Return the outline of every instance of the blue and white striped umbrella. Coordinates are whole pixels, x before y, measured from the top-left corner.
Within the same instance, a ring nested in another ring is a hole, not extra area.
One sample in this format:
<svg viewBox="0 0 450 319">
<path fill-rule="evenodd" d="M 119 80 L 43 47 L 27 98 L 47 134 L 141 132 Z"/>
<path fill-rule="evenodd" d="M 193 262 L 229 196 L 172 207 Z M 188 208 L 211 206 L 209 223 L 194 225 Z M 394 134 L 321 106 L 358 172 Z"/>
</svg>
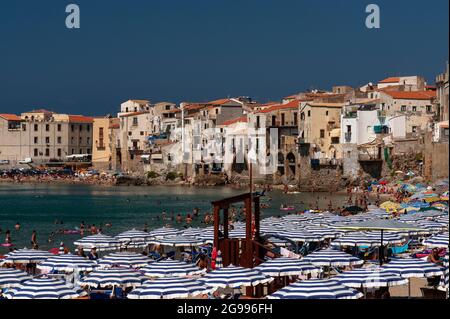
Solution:
<svg viewBox="0 0 450 319">
<path fill-rule="evenodd" d="M 11 264 L 18 263 L 16 264 L 29 263 L 40 263 L 53 256 L 55 256 L 49 252 L 40 250 L 28 249 L 24 248 L 19 250 L 14 251 L 6 255 L 6 257 L 2 260 L 1 264 Z"/>
<path fill-rule="evenodd" d="M 351 255 L 339 250 L 331 249 L 327 249 L 323 250 L 317 251 L 308 255 L 301 260 L 303 260 L 317 266 L 326 266 L 330 267 L 335 266 L 349 266 L 360 265 L 364 263 L 364 261 Z"/>
<path fill-rule="evenodd" d="M 334 239 L 342 236 L 346 233 L 343 231 L 331 228 L 323 227 L 312 226 L 307 228 L 307 231 L 314 234 L 318 235 L 324 238 L 325 239 Z"/>
<path fill-rule="evenodd" d="M 120 248 L 121 242 L 117 239 L 113 237 L 101 234 L 97 234 L 82 238 L 74 242 L 74 245 L 79 246 L 85 249 L 95 248 L 99 251 L 115 250 Z"/>
<path fill-rule="evenodd" d="M 80 297 L 86 295 L 86 292 L 79 288 L 77 288 L 63 281 L 57 279 L 46 277 L 41 277 L 26 281 L 21 285 L 9 291 L 3 295 L 9 299 L 71 299 Z"/>
<path fill-rule="evenodd" d="M 127 268 L 102 268 L 94 271 L 80 281 L 80 286 L 84 287 L 87 286 L 92 288 L 105 287 L 124 287 L 122 288 L 131 287 L 137 287 L 141 285 L 147 278 L 137 271 L 132 270 Z"/>
<path fill-rule="evenodd" d="M 371 238 L 379 242 L 376 244 L 380 245 L 381 243 L 381 237 L 383 237 L 383 245 L 392 244 L 400 244 L 405 242 L 405 234 L 407 237 L 407 233 L 393 232 L 389 232 L 383 231 L 383 236 L 381 236 L 381 231 L 368 231 L 363 233 L 368 237 Z"/>
<path fill-rule="evenodd" d="M 419 227 L 424 228 L 430 231 L 430 233 L 438 233 L 443 231 L 446 227 L 440 223 L 432 221 L 426 220 L 417 221 L 416 223 Z"/>
<path fill-rule="evenodd" d="M 81 256 L 70 254 L 59 255 L 53 256 L 49 258 L 42 263 L 37 266 L 38 269 L 45 270 L 49 271 L 54 270 L 66 272 L 72 272 L 76 270 L 83 271 L 91 271 L 98 267 L 97 263 Z"/>
<path fill-rule="evenodd" d="M 190 227 L 192 228 L 188 228 L 182 231 L 181 235 L 191 237 L 195 237 L 202 234 L 204 231 L 204 229 L 200 228 L 196 228 Z"/>
<path fill-rule="evenodd" d="M 205 231 L 204 233 L 196 237 L 203 241 L 203 243 L 208 244 L 212 244 L 214 241 L 214 232 L 209 231 Z"/>
<path fill-rule="evenodd" d="M 425 240 L 424 243 L 425 246 L 434 248 L 435 247 L 439 248 L 442 247 L 442 248 L 450 246 L 449 245 L 449 233 L 447 232 L 448 233 L 439 234 L 431 237 Z"/>
<path fill-rule="evenodd" d="M 185 247 L 198 246 L 204 244 L 203 240 L 193 237 L 189 237 L 180 235 L 176 235 L 174 236 L 169 236 L 161 238 L 151 240 L 150 242 L 151 244 L 155 244 L 174 247 Z"/>
<path fill-rule="evenodd" d="M 128 268 L 138 268 L 146 266 L 153 261 L 149 257 L 141 254 L 128 252 L 115 252 L 105 256 L 99 260 L 98 264 L 103 268 L 119 267 Z"/>
<path fill-rule="evenodd" d="M 343 285 L 337 281 L 333 280 L 315 279 L 300 281 L 289 285 L 268 296 L 267 299 L 358 299 L 363 297 L 363 294 L 358 291 Z"/>
<path fill-rule="evenodd" d="M 297 276 L 311 274 L 317 274 L 321 272 L 321 269 L 303 260 L 292 258 L 280 257 L 282 258 L 277 258 L 266 261 L 258 266 L 254 268 L 256 270 L 268 276 L 276 277 L 287 276 Z"/>
<path fill-rule="evenodd" d="M 444 274 L 441 279 L 441 286 L 447 289 L 448 291 L 449 285 L 449 255 L 447 254 L 444 258 L 443 267 L 444 265 Z"/>
<path fill-rule="evenodd" d="M 222 288 L 234 288 L 251 286 L 255 286 L 259 284 L 263 284 L 268 283 L 273 281 L 273 278 L 265 275 L 257 270 L 230 265 L 230 266 L 217 269 L 210 272 L 206 274 L 197 280 L 202 282 L 209 287 Z"/>
<path fill-rule="evenodd" d="M 13 269 L 7 268 L 0 268 L 0 289 L 11 288 L 19 286 L 24 282 L 33 278 L 25 272 L 20 270 Z"/>
<path fill-rule="evenodd" d="M 149 233 L 152 237 L 157 238 L 162 238 L 168 236 L 173 236 L 181 234 L 182 232 L 183 231 L 179 230 L 173 228 L 163 227 L 150 231 Z"/>
<path fill-rule="evenodd" d="M 411 278 L 413 277 L 418 278 L 439 276 L 444 274 L 443 268 L 432 263 L 425 261 L 421 259 L 413 258 L 397 258 L 392 260 L 381 268 L 390 272 L 395 273 L 399 275 L 404 278 Z"/>
<path fill-rule="evenodd" d="M 357 288 L 369 288 L 388 287 L 408 284 L 408 280 L 395 273 L 390 272 L 386 270 L 379 268 L 363 268 L 361 269 L 356 269 L 345 272 L 337 275 L 333 279 L 348 287 Z"/>
<path fill-rule="evenodd" d="M 148 241 L 154 238 L 149 233 L 142 231 L 134 229 L 127 231 L 121 233 L 114 237 L 124 246 L 133 248 L 144 247 L 148 245 Z"/>
<path fill-rule="evenodd" d="M 127 298 L 132 299 L 165 299 L 188 298 L 197 296 L 203 294 L 207 294 L 214 291 L 215 289 L 207 286 L 195 279 L 174 277 L 175 278 L 158 278 L 154 280 L 149 280 L 143 283 L 143 285 L 137 288 L 128 294 Z"/>
<path fill-rule="evenodd" d="M 299 230 L 295 229 L 297 230 L 289 230 L 283 231 L 278 234 L 280 236 L 296 242 L 319 242 L 324 240 L 325 239 L 322 235 L 314 233 L 311 233 L 304 230 Z"/>
<path fill-rule="evenodd" d="M 155 262 L 141 269 L 144 274 L 149 277 L 184 277 L 192 275 L 197 275 L 201 274 L 205 272 L 205 270 L 200 269 L 196 266 L 185 262 L 168 259 L 169 260 L 164 260 Z"/>
<path fill-rule="evenodd" d="M 369 237 L 366 233 L 359 232 L 355 232 L 353 233 L 349 233 L 334 240 L 331 243 L 332 246 L 375 246 L 380 244 L 380 239 L 378 238 Z"/>
</svg>

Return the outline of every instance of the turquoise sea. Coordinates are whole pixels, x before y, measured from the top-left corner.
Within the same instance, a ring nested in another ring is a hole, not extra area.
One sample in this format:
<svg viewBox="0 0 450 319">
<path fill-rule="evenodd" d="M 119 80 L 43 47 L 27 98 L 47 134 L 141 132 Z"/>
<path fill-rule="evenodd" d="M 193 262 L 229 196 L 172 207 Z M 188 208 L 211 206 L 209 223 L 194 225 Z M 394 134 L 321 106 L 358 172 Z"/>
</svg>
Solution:
<svg viewBox="0 0 450 319">
<path fill-rule="evenodd" d="M 204 188 L 161 186 L 149 187 L 64 185 L 0 184 L 0 243 L 5 242 L 5 231 L 9 228 L 15 248 L 30 247 L 31 232 L 37 230 L 37 239 L 40 249 L 48 249 L 59 246 L 61 241 L 70 246 L 81 235 L 56 235 L 53 242 L 49 243 L 48 239 L 50 234 L 60 229 L 76 229 L 83 220 L 87 226 L 94 223 L 97 227 L 106 223 L 111 223 L 112 227 L 108 228 L 101 226 L 104 234 L 113 235 L 134 228 L 143 230 L 145 222 L 149 225 L 149 230 L 171 223 L 173 227 L 181 228 L 185 226 L 185 222 L 179 224 L 161 219 L 161 213 L 166 210 L 167 216 L 181 214 L 185 216 L 196 208 L 200 208 L 200 217 L 192 223 L 192 226 L 205 226 L 202 222 L 204 213 L 210 211 L 212 201 L 244 193 L 245 189 L 238 190 L 226 187 L 216 187 Z M 269 203 L 272 207 L 262 210 L 262 217 L 275 216 L 286 214 L 279 210 L 281 204 L 295 205 L 297 209 L 306 209 L 310 203 L 315 203 L 319 196 L 319 206 L 325 210 L 330 199 L 330 195 L 326 193 L 303 193 L 286 195 L 279 191 L 273 191 L 268 194 L 272 199 Z M 344 205 L 346 198 L 342 195 L 332 195 L 332 199 L 335 206 L 340 206 Z M 8 252 L 8 248 L 0 247 L 0 255 Z M 20 230 L 15 230 L 14 226 L 18 221 L 21 226 Z M 57 219 L 64 224 L 54 224 Z"/>
</svg>

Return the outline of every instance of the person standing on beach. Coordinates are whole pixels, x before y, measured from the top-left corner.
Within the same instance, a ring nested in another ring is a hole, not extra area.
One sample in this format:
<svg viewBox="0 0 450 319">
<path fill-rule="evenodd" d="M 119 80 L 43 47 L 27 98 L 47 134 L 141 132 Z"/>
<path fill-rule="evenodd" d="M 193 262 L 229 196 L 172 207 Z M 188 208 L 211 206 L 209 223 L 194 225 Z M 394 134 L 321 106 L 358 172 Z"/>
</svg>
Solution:
<svg viewBox="0 0 450 319">
<path fill-rule="evenodd" d="M 37 246 L 38 246 L 37 243 L 37 234 L 35 230 L 33 230 L 31 237 L 31 244 L 33 248 Z"/>
<path fill-rule="evenodd" d="M 10 235 L 10 230 L 8 230 L 10 229 L 6 230 L 5 235 L 6 235 L 5 242 L 7 244 L 12 244 L 11 233 Z"/>
</svg>

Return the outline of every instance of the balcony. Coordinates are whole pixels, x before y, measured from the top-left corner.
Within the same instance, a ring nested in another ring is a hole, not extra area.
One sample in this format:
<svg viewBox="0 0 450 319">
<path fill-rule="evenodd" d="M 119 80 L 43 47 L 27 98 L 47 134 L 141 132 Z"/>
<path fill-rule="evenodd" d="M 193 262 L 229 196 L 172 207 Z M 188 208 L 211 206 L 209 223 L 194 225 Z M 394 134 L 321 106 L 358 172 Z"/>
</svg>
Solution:
<svg viewBox="0 0 450 319">
<path fill-rule="evenodd" d="M 139 155 L 143 155 L 144 153 L 144 151 L 136 148 L 131 148 L 133 149 L 129 149 L 129 151 L 130 155 L 139 156 Z"/>
<path fill-rule="evenodd" d="M 351 141 L 352 136 L 352 132 L 346 132 L 344 135 L 345 143 L 350 143 Z"/>
</svg>

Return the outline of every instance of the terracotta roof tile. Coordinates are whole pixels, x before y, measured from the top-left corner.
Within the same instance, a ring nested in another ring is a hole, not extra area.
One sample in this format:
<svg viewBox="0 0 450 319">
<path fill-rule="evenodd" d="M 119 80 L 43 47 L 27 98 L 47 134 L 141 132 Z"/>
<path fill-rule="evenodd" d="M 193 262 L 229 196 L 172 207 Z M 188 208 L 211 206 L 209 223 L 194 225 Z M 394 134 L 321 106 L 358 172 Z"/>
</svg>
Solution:
<svg viewBox="0 0 450 319">
<path fill-rule="evenodd" d="M 434 91 L 385 91 L 384 93 L 390 96 L 395 99 L 403 99 L 422 100 L 430 100 L 436 97 L 436 92 Z"/>
<path fill-rule="evenodd" d="M 91 117 L 80 115 L 69 115 L 69 122 L 80 123 L 93 123 L 94 120 L 93 117 Z"/>
<path fill-rule="evenodd" d="M 240 117 L 226 121 L 222 124 L 220 125 L 226 126 L 236 123 L 240 122 L 244 123 L 248 122 L 247 116 L 242 116 Z"/>
<path fill-rule="evenodd" d="M 398 83 L 400 81 L 400 77 L 389 77 L 380 81 L 378 82 L 381 83 Z"/>
<path fill-rule="evenodd" d="M 18 116 L 14 114 L 0 114 L 0 117 L 8 121 L 21 121 L 21 118 Z"/>
</svg>

